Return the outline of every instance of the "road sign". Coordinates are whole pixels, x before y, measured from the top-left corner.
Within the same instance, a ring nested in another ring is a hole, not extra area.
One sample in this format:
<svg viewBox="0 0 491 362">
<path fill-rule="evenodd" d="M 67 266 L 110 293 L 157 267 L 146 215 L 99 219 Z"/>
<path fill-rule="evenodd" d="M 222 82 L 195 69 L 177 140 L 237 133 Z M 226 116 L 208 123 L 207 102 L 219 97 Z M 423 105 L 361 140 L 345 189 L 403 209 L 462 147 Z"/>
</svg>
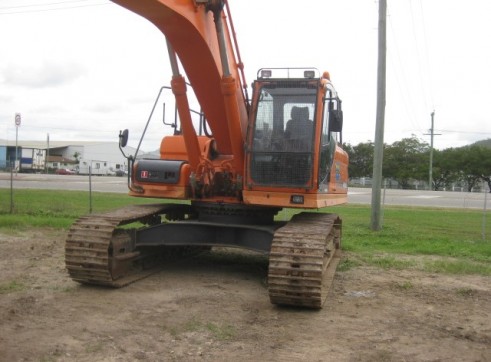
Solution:
<svg viewBox="0 0 491 362">
<path fill-rule="evenodd" d="M 20 113 L 16 113 L 15 116 L 15 124 L 16 126 L 20 126 L 21 124 L 21 115 Z"/>
</svg>

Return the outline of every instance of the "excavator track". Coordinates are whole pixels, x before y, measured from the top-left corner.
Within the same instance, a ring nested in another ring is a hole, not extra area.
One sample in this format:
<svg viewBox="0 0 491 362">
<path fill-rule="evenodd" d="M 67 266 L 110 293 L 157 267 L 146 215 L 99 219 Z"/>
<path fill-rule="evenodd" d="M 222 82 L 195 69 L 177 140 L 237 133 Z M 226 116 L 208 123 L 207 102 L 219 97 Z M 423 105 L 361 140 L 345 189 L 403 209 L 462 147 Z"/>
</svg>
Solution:
<svg viewBox="0 0 491 362">
<path fill-rule="evenodd" d="M 270 252 L 268 280 L 270 300 L 272 304 L 305 307 L 317 309 L 322 308 L 334 276 L 337 265 L 340 259 L 341 221 L 336 214 L 312 213 L 305 212 L 295 215 L 286 225 L 275 232 Z"/>
<path fill-rule="evenodd" d="M 69 231 L 65 246 L 65 264 L 71 278 L 79 283 L 101 285 L 113 287 L 121 287 L 147 276 L 157 270 L 148 268 L 150 262 L 154 255 L 135 250 L 131 235 L 131 229 L 125 230 L 117 227 L 134 222 L 151 223 L 159 219 L 159 215 L 168 207 L 161 204 L 159 205 L 133 205 L 113 211 L 101 214 L 93 214 L 79 218 L 72 226 Z"/>
<path fill-rule="evenodd" d="M 161 222 L 160 218 L 162 214 L 168 214 L 176 211 L 175 205 L 134 205 L 102 214 L 94 214 L 82 217 L 75 222 L 69 231 L 65 247 L 65 264 L 71 279 L 84 284 L 93 284 L 114 287 L 122 287 L 160 270 L 154 266 L 159 255 L 144 248 L 135 248 L 134 229 L 119 227 L 136 221 L 146 225 L 154 225 Z M 341 221 L 337 215 L 331 214 L 304 212 L 293 216 L 289 222 L 274 233 L 270 251 L 268 279 L 270 301 L 274 304 L 322 309 L 340 257 Z M 166 248 L 168 253 L 193 254 L 193 247 Z"/>
</svg>

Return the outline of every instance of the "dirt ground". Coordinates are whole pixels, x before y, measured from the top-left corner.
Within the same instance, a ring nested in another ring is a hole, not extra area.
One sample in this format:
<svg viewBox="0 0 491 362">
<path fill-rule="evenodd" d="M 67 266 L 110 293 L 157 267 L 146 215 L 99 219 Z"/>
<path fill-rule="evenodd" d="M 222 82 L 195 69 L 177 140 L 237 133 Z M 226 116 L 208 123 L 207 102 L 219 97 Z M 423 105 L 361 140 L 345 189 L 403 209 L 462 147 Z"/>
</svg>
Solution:
<svg viewBox="0 0 491 362">
<path fill-rule="evenodd" d="M 80 285 L 70 280 L 65 270 L 63 254 L 65 231 L 35 230 L 12 236 L 0 233 L 0 361 L 287 361 L 491 361 L 491 277 L 438 275 L 415 271 L 386 271 L 372 267 L 360 266 L 337 273 L 325 307 L 320 312 L 276 307 L 269 303 L 266 283 L 267 261 L 261 256 L 222 251 L 168 263 L 162 271 L 121 289 L 109 289 Z"/>
</svg>

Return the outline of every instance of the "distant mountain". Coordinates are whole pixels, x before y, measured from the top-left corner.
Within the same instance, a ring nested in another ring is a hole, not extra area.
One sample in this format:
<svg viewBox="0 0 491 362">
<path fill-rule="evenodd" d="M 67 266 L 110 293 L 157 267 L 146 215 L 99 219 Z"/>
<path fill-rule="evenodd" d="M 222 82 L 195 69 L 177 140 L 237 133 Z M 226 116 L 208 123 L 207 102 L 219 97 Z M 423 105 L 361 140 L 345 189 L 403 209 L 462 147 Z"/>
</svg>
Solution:
<svg viewBox="0 0 491 362">
<path fill-rule="evenodd" d="M 489 148 L 491 148 L 491 139 L 487 139 L 485 140 L 481 140 L 474 143 L 473 145 L 483 146 Z"/>
</svg>

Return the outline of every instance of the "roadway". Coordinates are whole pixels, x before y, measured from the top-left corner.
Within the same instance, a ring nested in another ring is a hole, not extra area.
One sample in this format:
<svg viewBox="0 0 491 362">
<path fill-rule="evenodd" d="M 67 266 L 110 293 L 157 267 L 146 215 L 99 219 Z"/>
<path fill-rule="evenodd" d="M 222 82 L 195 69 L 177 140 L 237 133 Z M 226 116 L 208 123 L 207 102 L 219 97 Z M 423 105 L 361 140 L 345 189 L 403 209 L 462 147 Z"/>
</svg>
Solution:
<svg viewBox="0 0 491 362">
<path fill-rule="evenodd" d="M 382 192 L 383 202 L 386 205 L 419 206 L 428 207 L 483 209 L 485 204 L 487 209 L 491 209 L 491 195 L 482 193 L 454 192 L 415 190 L 404 190 L 388 189 Z M 12 175 L 9 173 L 0 173 L 0 188 L 10 188 L 12 183 L 14 189 L 25 189 L 76 190 L 89 191 L 89 176 L 73 175 L 20 174 Z M 92 191 L 99 192 L 104 192 L 127 193 L 127 177 L 103 176 L 91 176 L 91 184 Z M 350 188 L 348 196 L 348 202 L 354 204 L 371 204 L 371 189 L 365 188 Z"/>
</svg>

